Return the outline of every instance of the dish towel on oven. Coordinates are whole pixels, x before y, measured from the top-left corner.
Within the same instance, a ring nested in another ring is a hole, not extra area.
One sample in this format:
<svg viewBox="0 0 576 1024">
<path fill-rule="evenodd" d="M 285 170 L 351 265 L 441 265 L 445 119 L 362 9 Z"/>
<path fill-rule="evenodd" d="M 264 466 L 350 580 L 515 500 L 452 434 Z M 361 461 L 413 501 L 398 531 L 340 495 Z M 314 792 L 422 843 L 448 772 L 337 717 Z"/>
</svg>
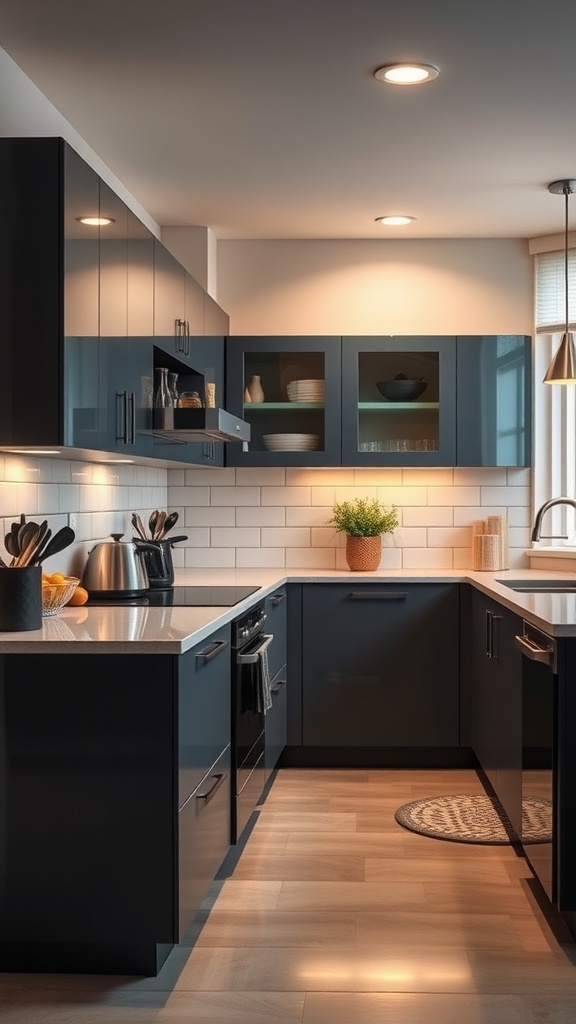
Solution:
<svg viewBox="0 0 576 1024">
<path fill-rule="evenodd" d="M 256 665 L 256 710 L 265 714 L 272 706 L 272 701 L 270 683 L 270 679 L 267 650 L 260 651 Z"/>
</svg>

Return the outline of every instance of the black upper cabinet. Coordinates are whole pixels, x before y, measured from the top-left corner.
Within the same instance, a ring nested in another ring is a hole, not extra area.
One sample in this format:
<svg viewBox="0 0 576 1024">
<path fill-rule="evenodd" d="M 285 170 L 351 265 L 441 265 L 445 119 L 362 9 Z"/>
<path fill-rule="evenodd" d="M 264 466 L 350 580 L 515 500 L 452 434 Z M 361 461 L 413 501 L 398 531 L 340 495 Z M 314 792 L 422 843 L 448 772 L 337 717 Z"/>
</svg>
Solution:
<svg viewBox="0 0 576 1024">
<path fill-rule="evenodd" d="M 342 339 L 342 464 L 347 465 L 454 465 L 456 451 L 455 443 L 456 409 L 455 399 L 456 343 L 453 337 L 411 337 L 347 337 Z M 408 385 L 399 383 L 397 388 L 407 390 L 407 394 L 383 395 L 378 387 L 401 376 L 408 379 Z"/>
<path fill-rule="evenodd" d="M 457 341 L 457 464 L 469 466 L 529 466 L 531 462 L 531 342 L 529 337 L 518 335 L 459 337 Z"/>
<path fill-rule="evenodd" d="M 328 466 L 340 464 L 341 378 L 340 358 L 341 346 L 339 337 L 246 337 L 229 337 L 226 354 L 227 372 L 227 398 L 229 411 L 249 422 L 251 426 L 251 439 L 246 452 L 241 445 L 230 445 L 227 454 L 228 465 L 249 465 Z M 252 381 L 258 377 L 264 394 L 253 392 Z"/>
<path fill-rule="evenodd" d="M 230 465 L 461 466 L 530 466 L 530 412 L 531 360 L 530 339 L 520 335 L 471 337 L 433 336 L 323 338 L 319 337 L 229 337 L 227 349 L 227 396 L 233 411 L 251 421 L 252 439 L 246 452 L 237 447 L 227 454 Z M 256 402 L 248 402 L 245 391 L 256 374 L 265 392 Z M 385 384 L 407 377 L 408 394 L 392 394 Z"/>
</svg>

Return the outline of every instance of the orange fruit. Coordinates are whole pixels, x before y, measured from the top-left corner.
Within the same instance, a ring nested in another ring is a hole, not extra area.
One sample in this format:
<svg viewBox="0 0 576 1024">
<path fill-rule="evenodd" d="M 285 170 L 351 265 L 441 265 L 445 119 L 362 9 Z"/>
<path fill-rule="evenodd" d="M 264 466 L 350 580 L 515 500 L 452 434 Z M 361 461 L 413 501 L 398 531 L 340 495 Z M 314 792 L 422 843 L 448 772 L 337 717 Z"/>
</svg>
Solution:
<svg viewBox="0 0 576 1024">
<path fill-rule="evenodd" d="M 65 575 L 59 572 L 55 572 L 48 578 L 48 582 L 52 584 L 62 584 L 66 582 Z"/>
<path fill-rule="evenodd" d="M 80 586 L 77 586 L 74 592 L 71 597 L 67 603 L 70 606 L 79 606 L 83 605 L 87 602 L 89 595 L 87 590 Z"/>
</svg>

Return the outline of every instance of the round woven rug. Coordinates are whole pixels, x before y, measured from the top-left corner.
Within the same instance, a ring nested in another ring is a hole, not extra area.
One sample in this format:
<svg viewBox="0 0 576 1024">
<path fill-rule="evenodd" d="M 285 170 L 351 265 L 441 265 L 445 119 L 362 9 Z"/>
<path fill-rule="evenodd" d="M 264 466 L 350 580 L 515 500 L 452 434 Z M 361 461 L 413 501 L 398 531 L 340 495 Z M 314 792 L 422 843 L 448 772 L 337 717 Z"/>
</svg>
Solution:
<svg viewBox="0 0 576 1024">
<path fill-rule="evenodd" d="M 505 845 L 514 837 L 514 831 L 502 806 L 485 795 L 455 795 L 418 800 L 401 806 L 395 813 L 395 820 L 405 828 L 422 835 L 456 842 Z M 523 801 L 522 816 L 522 843 L 541 843 L 550 842 L 552 837 L 552 810 L 550 800 L 527 798 Z"/>
</svg>

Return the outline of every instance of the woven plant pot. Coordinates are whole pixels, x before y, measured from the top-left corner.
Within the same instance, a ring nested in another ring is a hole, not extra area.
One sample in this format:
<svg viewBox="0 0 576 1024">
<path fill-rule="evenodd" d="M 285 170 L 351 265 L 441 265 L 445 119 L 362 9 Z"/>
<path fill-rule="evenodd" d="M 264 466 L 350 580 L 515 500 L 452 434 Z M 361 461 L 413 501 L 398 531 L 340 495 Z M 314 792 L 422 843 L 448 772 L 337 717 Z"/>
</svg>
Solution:
<svg viewBox="0 0 576 1024">
<path fill-rule="evenodd" d="M 347 536 L 345 554 L 347 563 L 350 569 L 354 571 L 369 571 L 378 569 L 381 558 L 381 548 L 382 544 L 380 535 L 376 536 L 360 537 Z"/>
</svg>

